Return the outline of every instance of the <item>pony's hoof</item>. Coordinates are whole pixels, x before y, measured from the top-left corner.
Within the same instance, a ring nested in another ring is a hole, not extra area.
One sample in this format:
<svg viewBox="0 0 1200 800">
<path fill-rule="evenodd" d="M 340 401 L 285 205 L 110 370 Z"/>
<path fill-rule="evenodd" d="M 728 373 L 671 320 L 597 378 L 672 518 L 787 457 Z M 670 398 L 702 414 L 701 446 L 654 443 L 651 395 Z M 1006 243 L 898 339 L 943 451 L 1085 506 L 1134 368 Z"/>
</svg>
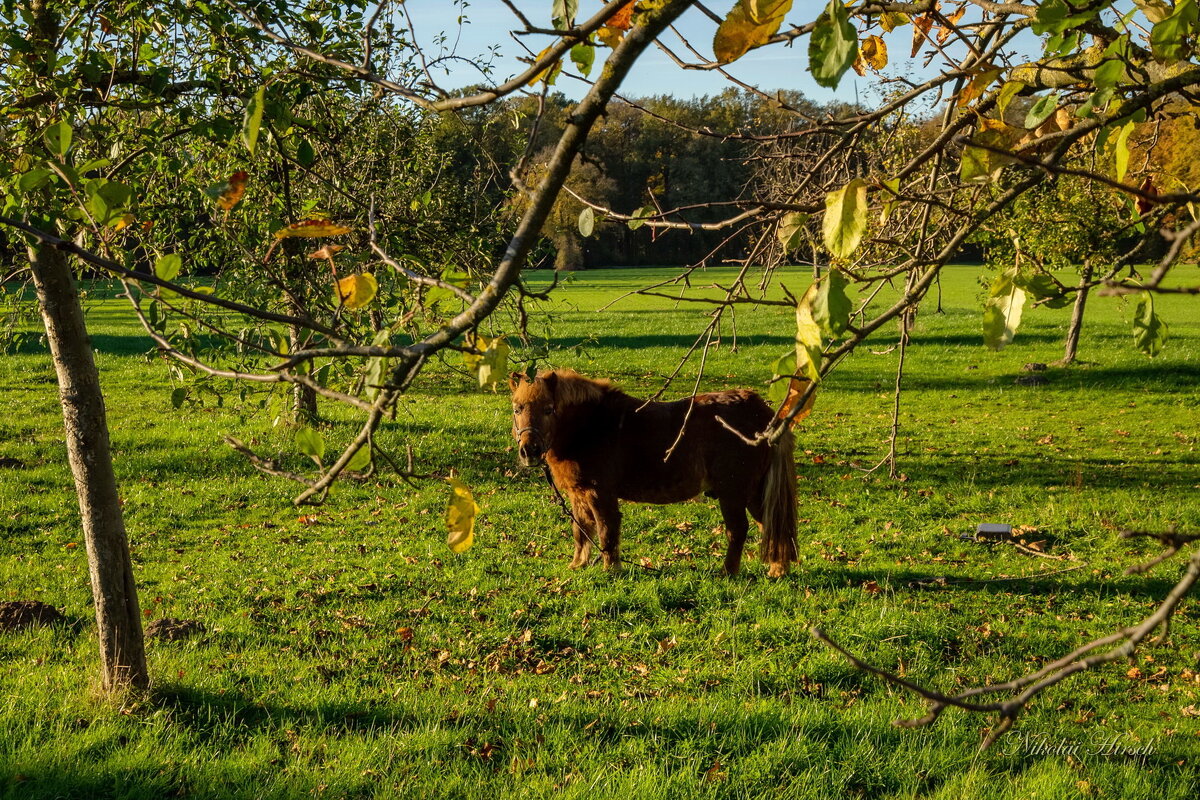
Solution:
<svg viewBox="0 0 1200 800">
<path fill-rule="evenodd" d="M 721 574 L 727 577 L 733 577 L 739 574 L 740 570 L 740 565 L 726 565 L 722 567 Z"/>
<path fill-rule="evenodd" d="M 785 563 L 773 563 L 769 565 L 768 574 L 768 578 L 781 578 L 785 576 L 789 573 L 789 565 Z"/>
</svg>

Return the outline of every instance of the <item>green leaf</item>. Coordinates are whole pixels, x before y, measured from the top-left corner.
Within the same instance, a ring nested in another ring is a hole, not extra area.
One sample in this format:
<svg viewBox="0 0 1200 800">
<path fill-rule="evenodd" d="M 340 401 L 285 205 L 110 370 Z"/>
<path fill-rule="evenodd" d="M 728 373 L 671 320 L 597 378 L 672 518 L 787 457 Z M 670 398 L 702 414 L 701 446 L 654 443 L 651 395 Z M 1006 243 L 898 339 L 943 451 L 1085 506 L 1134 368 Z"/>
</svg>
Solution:
<svg viewBox="0 0 1200 800">
<path fill-rule="evenodd" d="M 998 351 L 1011 342 L 1020 323 L 1026 295 L 1025 291 L 1016 285 L 1012 272 L 1005 272 L 994 281 L 984 306 L 983 329 L 985 345 L 990 349 Z"/>
<path fill-rule="evenodd" d="M 88 197 L 86 204 L 89 212 L 98 224 L 106 224 L 122 214 L 132 196 L 132 188 L 115 181 L 108 181 L 101 179 L 95 179 L 87 184 L 85 191 Z"/>
<path fill-rule="evenodd" d="M 800 212 L 789 212 L 782 217 L 777 230 L 777 236 L 785 251 L 790 252 L 799 248 L 804 241 L 805 227 L 811 215 Z"/>
<path fill-rule="evenodd" d="M 795 342 L 796 370 L 794 374 L 805 376 L 814 381 L 819 380 L 819 371 L 823 356 L 823 346 L 821 328 L 813 318 L 813 305 L 816 293 L 816 286 L 812 285 L 796 307 L 796 329 Z"/>
<path fill-rule="evenodd" d="M 656 210 L 651 207 L 647 206 L 638 209 L 632 213 L 631 218 L 625 223 L 630 230 L 637 230 L 645 224 L 646 219 L 656 214 Z"/>
<path fill-rule="evenodd" d="M 314 163 L 315 157 L 315 152 L 310 142 L 306 139 L 302 139 L 297 146 L 296 158 L 298 163 L 306 167 L 310 166 Z"/>
<path fill-rule="evenodd" d="M 879 222 L 880 226 L 885 225 L 889 219 L 895 208 L 900 203 L 899 198 L 900 178 L 886 179 L 882 183 L 885 190 L 883 193 L 884 199 L 883 206 L 880 213 Z"/>
<path fill-rule="evenodd" d="M 1005 164 L 1011 162 L 1011 157 L 984 147 L 966 145 L 962 152 L 959 177 L 962 183 L 976 183 L 987 182 L 996 178 Z M 972 142 L 1003 150 L 1010 149 L 1019 130 L 1013 128 L 1000 121 L 981 117 L 978 121 L 978 129 L 972 138 Z"/>
<path fill-rule="evenodd" d="M 781 402 L 787 397 L 790 377 L 796 374 L 796 351 L 793 349 L 775 361 L 772 367 L 773 372 L 772 381 L 768 386 L 767 395 L 768 399 L 775 403 Z"/>
<path fill-rule="evenodd" d="M 1059 97 L 1057 93 L 1052 93 L 1039 99 L 1032 105 L 1027 113 L 1024 123 L 1024 127 L 1028 129 L 1034 129 L 1041 125 L 1050 115 L 1054 113 L 1058 106 Z"/>
<path fill-rule="evenodd" d="M 155 276 L 164 281 L 172 281 L 181 271 L 182 260 L 179 254 L 172 253 L 161 256 L 156 260 L 154 267 Z"/>
<path fill-rule="evenodd" d="M 1165 63 L 1175 62 L 1187 58 L 1189 54 L 1187 43 L 1188 36 L 1196 24 L 1198 15 L 1195 0 L 1182 0 L 1176 5 L 1172 15 L 1152 27 L 1150 39 L 1152 53 L 1155 59 Z"/>
<path fill-rule="evenodd" d="M 172 391 L 170 399 L 171 404 L 174 409 L 180 409 L 188 395 L 188 389 L 185 387 L 177 387 Z"/>
<path fill-rule="evenodd" d="M 578 9 L 578 0 L 553 0 L 552 5 L 552 20 L 554 25 L 557 29 L 564 30 L 570 27 L 574 23 L 574 19 Z"/>
<path fill-rule="evenodd" d="M 18 187 L 23 194 L 37 189 L 46 184 L 54 172 L 47 168 L 35 168 L 21 175 L 18 181 Z"/>
<path fill-rule="evenodd" d="M 295 441 L 300 452 L 311 457 L 319 463 L 325 454 L 325 442 L 322 435 L 311 427 L 305 426 L 296 431 Z"/>
<path fill-rule="evenodd" d="M 72 143 L 73 133 L 71 125 L 63 119 L 48 126 L 44 133 L 44 141 L 50 154 L 62 160 L 69 151 Z"/>
<path fill-rule="evenodd" d="M 1117 181 L 1123 183 L 1127 173 L 1130 156 L 1130 151 L 1128 145 L 1128 139 L 1135 126 L 1134 121 L 1130 121 L 1121 127 L 1114 142 L 1114 153 Z"/>
<path fill-rule="evenodd" d="M 1140 296 L 1136 306 L 1132 323 L 1135 345 L 1139 351 L 1151 357 L 1156 356 L 1162 349 L 1168 339 L 1168 327 L 1155 312 L 1153 293 L 1143 292 Z"/>
<path fill-rule="evenodd" d="M 809 58 L 810 74 L 819 85 L 829 88 L 836 88 L 841 78 L 852 66 L 858 53 L 858 43 L 856 31 L 841 0 L 830 0 L 828 7 L 818 18 L 810 38 L 808 54 Z"/>
<path fill-rule="evenodd" d="M 811 316 L 825 335 L 835 338 L 843 333 L 847 329 L 852 309 L 852 303 L 846 292 L 848 281 L 839 269 L 831 269 L 828 273 L 817 285 L 817 289 L 812 304 Z"/>
<path fill-rule="evenodd" d="M 1025 83 L 1018 81 L 1009 81 L 1002 86 L 997 101 L 997 107 L 1001 114 L 1005 112 L 1013 97 L 1026 87 Z"/>
<path fill-rule="evenodd" d="M 1119 59 L 1111 59 L 1106 61 L 1096 68 L 1093 79 L 1094 85 L 1099 89 L 1113 88 L 1124 78 L 1125 72 L 1125 64 Z"/>
<path fill-rule="evenodd" d="M 822 226 L 825 246 L 833 256 L 844 259 L 849 257 L 859 245 L 866 229 L 867 221 L 867 182 L 856 177 L 841 189 L 828 193 L 826 199 L 826 208 Z"/>
<path fill-rule="evenodd" d="M 570 49 L 570 59 L 582 76 L 587 77 L 594 63 L 595 55 L 595 49 L 592 45 L 585 42 L 581 42 Z"/>
<path fill-rule="evenodd" d="M 594 231 L 595 221 L 595 215 L 592 207 L 585 207 L 581 212 L 578 218 L 578 229 L 580 234 L 585 238 L 590 237 Z"/>
<path fill-rule="evenodd" d="M 242 138 L 249 152 L 254 155 L 258 138 L 263 115 L 265 94 L 265 86 L 260 86 L 247 104 L 245 112 L 242 130 Z"/>
<path fill-rule="evenodd" d="M 363 472 L 368 469 L 372 461 L 372 456 L 370 444 L 365 444 L 356 451 L 351 457 L 345 468 L 346 470 L 354 472 Z"/>
</svg>

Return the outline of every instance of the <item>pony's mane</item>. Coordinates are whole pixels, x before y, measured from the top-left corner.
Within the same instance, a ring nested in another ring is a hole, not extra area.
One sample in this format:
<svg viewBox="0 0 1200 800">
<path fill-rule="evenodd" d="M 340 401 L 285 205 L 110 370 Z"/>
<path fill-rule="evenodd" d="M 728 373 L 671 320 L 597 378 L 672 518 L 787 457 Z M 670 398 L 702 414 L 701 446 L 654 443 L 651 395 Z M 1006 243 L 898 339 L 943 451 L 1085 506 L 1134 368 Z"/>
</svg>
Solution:
<svg viewBox="0 0 1200 800">
<path fill-rule="evenodd" d="M 538 374 L 537 379 L 553 386 L 552 391 L 555 402 L 561 406 L 573 406 L 596 402 L 602 399 L 612 388 L 611 382 L 604 379 L 589 379 L 570 369 L 557 369 L 555 370 L 545 370 Z"/>
</svg>

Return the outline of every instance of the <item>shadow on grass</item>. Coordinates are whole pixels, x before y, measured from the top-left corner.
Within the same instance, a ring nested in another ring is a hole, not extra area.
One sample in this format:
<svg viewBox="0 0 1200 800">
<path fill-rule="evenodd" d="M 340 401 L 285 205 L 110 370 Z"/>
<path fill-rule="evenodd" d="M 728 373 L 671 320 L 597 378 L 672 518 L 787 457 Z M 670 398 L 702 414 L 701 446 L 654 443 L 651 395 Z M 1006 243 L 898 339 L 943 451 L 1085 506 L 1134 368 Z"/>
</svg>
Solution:
<svg viewBox="0 0 1200 800">
<path fill-rule="evenodd" d="M 40 798 L 290 797 L 308 793 L 307 779 L 320 779 L 326 751 L 336 756 L 337 743 L 375 742 L 438 730 L 444 734 L 421 745 L 403 744 L 404 762 L 383 761 L 369 773 L 325 772 L 340 797 L 373 797 L 395 780 L 407 785 L 413 796 L 438 796 L 414 781 L 429 780 L 428 767 L 469 780 L 479 792 L 512 784 L 509 766 L 515 758 L 551 751 L 550 764 L 569 751 L 564 769 L 589 772 L 635 760 L 666 778 L 701 767 L 693 778 L 700 783 L 715 746 L 728 773 L 729 787 L 789 797 L 788 788 L 830 769 L 830 758 L 844 759 L 851 768 L 840 787 L 852 796 L 892 797 L 932 791 L 959 778 L 960 762 L 949 763 L 937 753 L 950 745 L 968 752 L 976 747 L 975 728 L 961 726 L 947 739 L 942 730 L 908 731 L 889 726 L 887 718 L 867 719 L 840 713 L 843 701 L 836 691 L 826 699 L 802 694 L 764 709 L 738 705 L 736 713 L 697 702 L 670 705 L 650 724 L 633 721 L 617 702 L 548 706 L 535 722 L 527 715 L 482 709 L 456 715 L 433 709 L 367 708 L 355 702 L 321 702 L 304 705 L 275 703 L 240 692 L 216 692 L 172 685 L 157 690 L 150 708 L 167 714 L 167 724 L 196 745 L 218 751 L 208 762 L 198 766 L 179 763 L 177 751 L 160 758 L 141 750 L 139 767 L 130 767 L 123 735 L 109 736 L 71 764 L 17 765 L 0 777 L 0 797 L 33 800 Z M 1023 751 L 1018 731 L 984 757 L 990 769 L 1012 782 L 1031 770 L 1064 761 L 1060 754 Z M 1176 774 L 1181 746 L 1167 745 L 1137 759 L 1132 768 Z M 318 753 L 306 756 L 292 744 L 316 733 L 323 742 Z M 540 745 L 531 751 L 527 742 L 536 734 Z M 905 759 L 912 769 L 897 768 L 897 758 Z M 664 754 L 646 764 L 646 753 Z M 238 761 L 239 750 L 255 755 Z M 1086 732 L 1071 737 L 1086 743 Z"/>
</svg>

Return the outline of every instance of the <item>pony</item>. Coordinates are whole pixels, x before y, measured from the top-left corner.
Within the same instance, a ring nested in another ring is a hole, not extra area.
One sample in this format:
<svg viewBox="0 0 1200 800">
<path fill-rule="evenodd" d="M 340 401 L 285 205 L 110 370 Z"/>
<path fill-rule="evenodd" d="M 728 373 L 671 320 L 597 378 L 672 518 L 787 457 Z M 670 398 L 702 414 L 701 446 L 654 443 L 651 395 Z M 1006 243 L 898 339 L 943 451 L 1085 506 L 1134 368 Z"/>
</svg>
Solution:
<svg viewBox="0 0 1200 800">
<path fill-rule="evenodd" d="M 573 570 L 589 563 L 593 544 L 599 545 L 605 570 L 620 570 L 620 500 L 660 504 L 686 501 L 703 494 L 718 501 L 729 539 L 722 571 L 729 576 L 739 573 L 748 528 L 747 511 L 761 529 L 760 553 L 771 577 L 785 576 L 796 557 L 796 484 L 793 435 L 789 428 L 775 444 L 754 439 L 776 416 L 770 406 L 753 391 L 742 389 L 700 394 L 672 402 L 643 401 L 624 393 L 607 380 L 592 380 L 568 369 L 544 370 L 532 378 L 520 372 L 509 375 L 513 412 L 513 431 L 521 466 L 529 467 L 544 463 L 557 490 L 569 499 L 574 542 Z"/>
</svg>

